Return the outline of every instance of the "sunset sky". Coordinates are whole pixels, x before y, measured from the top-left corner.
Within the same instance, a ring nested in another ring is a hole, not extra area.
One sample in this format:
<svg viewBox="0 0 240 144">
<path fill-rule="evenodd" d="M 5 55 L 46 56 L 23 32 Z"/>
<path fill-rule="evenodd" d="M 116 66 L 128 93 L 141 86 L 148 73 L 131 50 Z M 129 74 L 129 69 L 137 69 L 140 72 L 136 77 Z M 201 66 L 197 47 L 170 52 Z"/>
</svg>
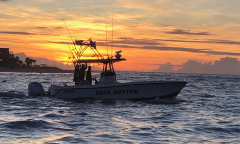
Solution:
<svg viewBox="0 0 240 144">
<path fill-rule="evenodd" d="M 240 17 L 239 0 L 142 0 L 0 0 L 0 47 L 4 48 L 6 47 L 15 53 L 19 53 L 24 52 L 27 56 L 36 57 L 44 57 L 52 60 L 63 61 L 68 61 L 68 53 L 61 41 L 66 39 L 66 30 L 62 19 L 64 19 L 74 39 L 86 40 L 90 38 L 97 42 L 97 47 L 100 52 L 106 55 L 107 51 L 106 42 L 106 21 L 108 29 L 109 54 L 111 55 L 111 47 L 113 50 L 113 56 L 115 51 L 122 50 L 122 56 L 128 61 L 116 64 L 116 68 L 122 70 L 142 70 L 146 71 L 155 70 L 160 66 L 168 62 L 176 66 L 181 65 L 189 60 L 195 60 L 202 63 L 213 62 L 221 58 L 230 57 L 240 59 Z M 113 49 L 111 44 L 112 35 L 112 19 L 113 21 Z"/>
</svg>

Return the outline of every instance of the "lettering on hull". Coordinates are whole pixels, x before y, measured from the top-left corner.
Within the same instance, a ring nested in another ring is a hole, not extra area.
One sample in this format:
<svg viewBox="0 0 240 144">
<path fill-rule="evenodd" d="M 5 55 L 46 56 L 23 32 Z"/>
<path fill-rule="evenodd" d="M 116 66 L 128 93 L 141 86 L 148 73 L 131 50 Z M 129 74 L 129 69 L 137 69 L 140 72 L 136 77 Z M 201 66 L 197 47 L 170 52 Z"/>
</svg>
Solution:
<svg viewBox="0 0 240 144">
<path fill-rule="evenodd" d="M 108 95 L 115 94 L 113 95 L 124 94 L 134 94 L 138 93 L 138 90 L 116 90 L 110 91 L 111 90 L 107 91 L 96 91 L 96 95 Z"/>
<path fill-rule="evenodd" d="M 110 95 L 111 94 L 110 91 L 96 91 L 96 95 Z"/>
</svg>

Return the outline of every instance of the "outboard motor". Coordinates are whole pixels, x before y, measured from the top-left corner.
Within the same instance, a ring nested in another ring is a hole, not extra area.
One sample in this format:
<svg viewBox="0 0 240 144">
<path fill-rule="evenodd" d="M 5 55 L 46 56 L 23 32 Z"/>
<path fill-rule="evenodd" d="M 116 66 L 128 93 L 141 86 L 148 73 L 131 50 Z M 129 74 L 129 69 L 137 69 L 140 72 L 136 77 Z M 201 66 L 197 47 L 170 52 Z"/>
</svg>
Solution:
<svg viewBox="0 0 240 144">
<path fill-rule="evenodd" d="M 41 96 L 44 92 L 44 90 L 42 84 L 38 82 L 30 82 L 28 86 L 28 92 L 29 96 Z"/>
</svg>

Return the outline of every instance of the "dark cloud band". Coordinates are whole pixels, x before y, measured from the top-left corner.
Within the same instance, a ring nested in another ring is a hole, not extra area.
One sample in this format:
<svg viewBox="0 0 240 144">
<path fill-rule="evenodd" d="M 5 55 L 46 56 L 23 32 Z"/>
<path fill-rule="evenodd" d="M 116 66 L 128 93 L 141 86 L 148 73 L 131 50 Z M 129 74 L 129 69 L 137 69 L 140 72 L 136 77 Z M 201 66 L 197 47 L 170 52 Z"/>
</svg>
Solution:
<svg viewBox="0 0 240 144">
<path fill-rule="evenodd" d="M 0 31 L 0 35 L 1 33 L 4 34 L 9 34 L 22 35 L 46 35 L 57 36 L 59 35 L 50 34 L 46 34 L 48 33 L 44 34 L 36 33 L 24 32 L 10 31 Z"/>
<path fill-rule="evenodd" d="M 191 32 L 189 29 L 188 31 L 180 29 L 174 29 L 176 30 L 169 31 L 163 32 L 169 34 L 174 34 L 189 35 L 212 35 L 207 32 Z"/>
<path fill-rule="evenodd" d="M 216 51 L 204 48 L 202 49 L 191 48 L 181 47 L 171 47 L 161 46 L 161 44 L 160 43 L 156 43 L 148 45 L 149 42 L 146 43 L 142 42 L 136 42 L 126 43 L 126 41 L 115 41 L 113 45 L 113 47 L 126 48 L 133 48 L 142 49 L 151 50 L 149 49 L 164 51 L 176 51 L 183 52 L 200 53 L 212 55 L 216 55 L 233 56 L 240 56 L 240 53 L 228 52 L 220 51 Z M 46 43 L 50 43 L 67 44 L 73 44 L 70 42 L 62 42 L 46 41 Z M 103 42 L 97 42 L 98 46 L 104 46 L 107 45 Z M 145 45 L 143 46 L 138 46 L 140 45 Z"/>
<path fill-rule="evenodd" d="M 11 0 L 0 0 L 0 2 L 9 2 L 13 0 Z"/>
<path fill-rule="evenodd" d="M 25 32 L 12 32 L 4 31 L 0 31 L 0 33 L 7 34 L 12 34 L 25 35 L 37 35 L 37 34 Z"/>
</svg>

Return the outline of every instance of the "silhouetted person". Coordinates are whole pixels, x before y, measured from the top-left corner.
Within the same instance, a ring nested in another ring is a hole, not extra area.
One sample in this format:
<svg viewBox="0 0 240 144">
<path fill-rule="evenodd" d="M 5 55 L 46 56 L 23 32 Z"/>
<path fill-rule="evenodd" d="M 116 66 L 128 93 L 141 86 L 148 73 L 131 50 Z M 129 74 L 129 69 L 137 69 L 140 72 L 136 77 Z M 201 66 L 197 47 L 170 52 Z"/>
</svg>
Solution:
<svg viewBox="0 0 240 144">
<path fill-rule="evenodd" d="M 79 72 L 80 74 L 79 69 L 79 65 L 76 65 L 74 71 L 74 79 L 75 85 L 79 85 Z"/>
<path fill-rule="evenodd" d="M 86 79 L 89 83 L 90 86 L 92 83 L 91 69 L 91 65 L 90 67 L 89 65 L 86 77 Z"/>
<path fill-rule="evenodd" d="M 84 65 L 83 63 L 79 71 L 79 80 L 82 81 L 84 80 L 85 75 L 85 71 L 87 68 L 87 64 Z"/>
</svg>

